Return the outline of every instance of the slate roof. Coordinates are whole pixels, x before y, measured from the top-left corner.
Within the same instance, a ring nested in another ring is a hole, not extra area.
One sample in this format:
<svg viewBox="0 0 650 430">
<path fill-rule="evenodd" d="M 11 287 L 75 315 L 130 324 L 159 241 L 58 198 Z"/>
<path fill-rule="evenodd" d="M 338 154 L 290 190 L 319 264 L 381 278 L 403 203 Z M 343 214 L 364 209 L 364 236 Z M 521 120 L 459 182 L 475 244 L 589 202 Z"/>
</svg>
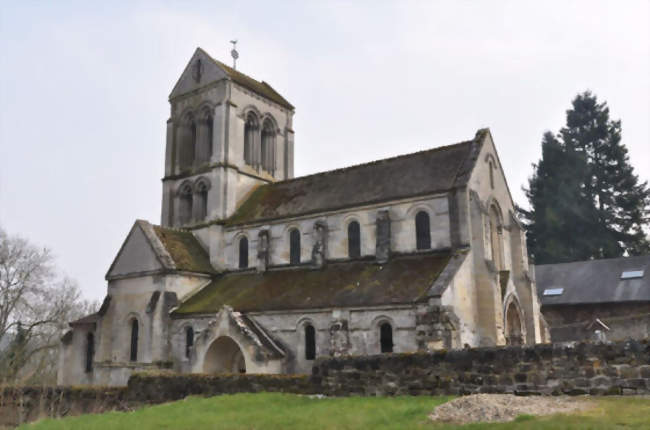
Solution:
<svg viewBox="0 0 650 430">
<path fill-rule="evenodd" d="M 152 226 L 155 233 L 173 260 L 175 270 L 204 273 L 215 273 L 209 261 L 209 256 L 207 252 L 192 233 L 188 231 L 166 228 L 159 226 Z"/>
<path fill-rule="evenodd" d="M 99 313 L 93 313 L 76 320 L 69 323 L 70 326 L 88 324 L 93 324 L 99 321 L 100 317 Z"/>
<path fill-rule="evenodd" d="M 217 64 L 233 81 L 242 86 L 277 103 L 278 104 L 290 110 L 294 110 L 294 106 L 292 105 L 266 82 L 262 81 L 258 81 L 245 74 L 238 71 L 215 59 L 202 49 L 198 48 L 209 58 Z"/>
<path fill-rule="evenodd" d="M 473 140 L 364 164 L 259 186 L 226 222 L 227 225 L 236 225 L 339 209 L 446 191 L 466 183 L 479 151 L 482 138 L 488 130 L 479 130 Z"/>
<path fill-rule="evenodd" d="M 430 253 L 411 256 L 395 256 L 387 264 L 379 265 L 367 260 L 356 260 L 341 262 L 331 262 L 322 269 L 314 269 L 304 266 L 293 268 L 273 269 L 261 274 L 254 272 L 234 272 L 218 276 L 208 285 L 182 303 L 173 313 L 178 316 L 192 314 L 215 313 L 225 305 L 242 312 L 340 307 L 367 306 L 414 303 L 427 298 L 427 293 L 450 260 L 450 253 Z"/>
<path fill-rule="evenodd" d="M 538 295 L 543 306 L 608 303 L 633 302 L 641 302 L 650 301 L 650 255 L 644 256 L 584 261 L 568 263 L 541 265 L 535 266 L 535 273 Z M 621 279 L 622 271 L 645 270 L 643 278 L 627 279 Z M 555 296 L 543 296 L 544 289 L 564 288 L 563 294 Z"/>
</svg>

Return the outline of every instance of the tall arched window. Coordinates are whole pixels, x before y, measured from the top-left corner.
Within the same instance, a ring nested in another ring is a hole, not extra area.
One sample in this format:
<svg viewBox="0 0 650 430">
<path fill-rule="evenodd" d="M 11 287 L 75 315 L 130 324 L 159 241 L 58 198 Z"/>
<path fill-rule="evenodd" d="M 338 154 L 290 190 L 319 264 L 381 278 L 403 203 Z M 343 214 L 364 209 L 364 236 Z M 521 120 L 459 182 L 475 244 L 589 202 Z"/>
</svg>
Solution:
<svg viewBox="0 0 650 430">
<path fill-rule="evenodd" d="M 290 264 L 299 264 L 301 256 L 301 242 L 300 233 L 298 229 L 292 229 L 290 232 Z"/>
<path fill-rule="evenodd" d="M 211 159 L 213 151 L 212 143 L 213 143 L 214 124 L 214 120 L 212 115 L 208 115 L 207 119 L 207 123 L 205 141 L 206 152 L 207 160 L 203 161 L 208 161 Z"/>
<path fill-rule="evenodd" d="M 275 169 L 275 128 L 273 125 L 272 121 L 267 118 L 263 124 L 261 136 L 261 164 L 263 169 L 272 174 Z"/>
<path fill-rule="evenodd" d="M 489 179 L 491 188 L 494 189 L 494 166 L 491 160 L 488 164 L 489 172 Z"/>
<path fill-rule="evenodd" d="M 139 328 L 139 324 L 137 319 L 133 318 L 131 321 L 131 330 L 130 353 L 130 361 L 137 361 L 138 357 L 138 346 Z"/>
<path fill-rule="evenodd" d="M 503 267 L 501 237 L 502 230 L 500 220 L 500 215 L 499 211 L 495 205 L 492 205 L 489 212 L 489 229 L 492 260 L 497 270 L 501 270 Z"/>
<path fill-rule="evenodd" d="M 419 250 L 425 250 L 431 248 L 430 224 L 430 219 L 428 213 L 424 211 L 421 211 L 416 214 L 415 220 L 416 228 L 416 248 Z"/>
<path fill-rule="evenodd" d="M 187 166 L 192 166 L 194 163 L 196 158 L 197 140 L 197 124 L 193 120 L 189 127 L 189 145 L 187 149 L 187 158 L 188 156 L 187 162 Z"/>
<path fill-rule="evenodd" d="M 247 237 L 243 236 L 239 241 L 239 269 L 243 269 L 248 267 L 248 258 L 249 260 L 248 253 L 248 241 Z"/>
<path fill-rule="evenodd" d="M 93 369 L 94 349 L 94 333 L 88 333 L 86 339 L 86 344 L 85 367 L 85 371 L 90 373 Z"/>
<path fill-rule="evenodd" d="M 360 257 L 361 252 L 360 245 L 360 226 L 357 221 L 353 221 L 348 224 L 348 256 L 351 258 L 356 258 Z"/>
<path fill-rule="evenodd" d="M 255 142 L 257 139 L 258 128 L 259 130 L 257 117 L 252 111 L 247 114 L 244 133 L 244 159 L 245 163 L 252 166 L 256 164 L 255 149 Z"/>
<path fill-rule="evenodd" d="M 193 202 L 194 208 L 194 220 L 199 221 L 205 220 L 207 216 L 207 203 L 209 184 L 206 180 L 201 180 L 196 183 L 196 194 Z"/>
<path fill-rule="evenodd" d="M 192 221 L 193 199 L 193 191 L 192 186 L 189 182 L 181 185 L 179 192 L 179 220 L 181 225 L 187 224 Z"/>
<path fill-rule="evenodd" d="M 186 358 L 190 357 L 191 350 L 193 346 L 194 340 L 194 331 L 192 327 L 188 326 L 185 331 L 186 336 L 185 349 L 185 354 Z"/>
<path fill-rule="evenodd" d="M 380 325 L 380 347 L 382 353 L 393 353 L 393 338 L 392 327 L 390 323 L 385 322 Z"/>
<path fill-rule="evenodd" d="M 307 324 L 304 328 L 305 334 L 304 332 L 305 338 L 305 360 L 314 360 L 316 355 L 316 347 L 315 332 L 315 328 L 311 324 Z"/>
</svg>

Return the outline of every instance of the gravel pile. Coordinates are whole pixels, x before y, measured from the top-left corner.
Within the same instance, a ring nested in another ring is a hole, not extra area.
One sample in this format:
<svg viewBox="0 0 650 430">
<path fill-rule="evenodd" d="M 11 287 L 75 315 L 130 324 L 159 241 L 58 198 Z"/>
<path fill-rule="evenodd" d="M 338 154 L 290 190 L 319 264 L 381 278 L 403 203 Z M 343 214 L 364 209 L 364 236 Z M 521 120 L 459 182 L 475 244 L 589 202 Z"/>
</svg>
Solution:
<svg viewBox="0 0 650 430">
<path fill-rule="evenodd" d="M 559 397 L 529 396 L 525 397 L 506 394 L 476 394 L 458 398 L 437 407 L 429 417 L 435 421 L 463 424 L 475 422 L 502 422 L 514 420 L 518 416 L 523 414 L 534 415 L 548 415 L 558 413 L 569 413 L 583 409 L 588 405 L 585 401 L 570 397 L 563 396 Z"/>
</svg>

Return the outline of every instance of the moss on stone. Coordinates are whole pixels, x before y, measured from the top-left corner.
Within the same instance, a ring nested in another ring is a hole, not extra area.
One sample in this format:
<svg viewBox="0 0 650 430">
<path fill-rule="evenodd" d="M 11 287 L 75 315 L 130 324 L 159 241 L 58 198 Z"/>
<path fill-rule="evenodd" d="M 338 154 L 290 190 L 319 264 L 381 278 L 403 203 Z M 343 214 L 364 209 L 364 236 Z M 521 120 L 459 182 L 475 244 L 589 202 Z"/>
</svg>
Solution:
<svg viewBox="0 0 650 430">
<path fill-rule="evenodd" d="M 203 273 L 213 273 L 215 272 L 210 263 L 208 254 L 191 232 L 165 228 L 158 226 L 153 226 L 155 232 L 171 256 L 178 270 Z"/>
</svg>

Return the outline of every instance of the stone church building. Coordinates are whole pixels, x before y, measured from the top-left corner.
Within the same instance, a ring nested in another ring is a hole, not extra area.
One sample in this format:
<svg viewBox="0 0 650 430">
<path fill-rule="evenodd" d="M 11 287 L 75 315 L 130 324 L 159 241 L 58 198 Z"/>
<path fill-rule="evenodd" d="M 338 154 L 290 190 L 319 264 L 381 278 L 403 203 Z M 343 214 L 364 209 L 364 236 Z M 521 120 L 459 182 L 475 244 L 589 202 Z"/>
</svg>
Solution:
<svg viewBox="0 0 650 430">
<path fill-rule="evenodd" d="M 490 131 L 484 128 L 464 142 L 294 179 L 294 107 L 266 82 L 256 80 L 216 60 L 198 48 L 169 96 L 171 115 L 167 123 L 165 173 L 163 180 L 161 225 L 136 220 L 107 273 L 107 294 L 98 312 L 73 322 L 61 342 L 59 384 L 125 385 L 132 371 L 167 368 L 180 372 L 310 373 L 314 358 L 321 356 L 358 355 L 540 342 L 541 319 L 534 282 L 529 270 L 524 231 L 514 214 L 514 206 Z"/>
</svg>

